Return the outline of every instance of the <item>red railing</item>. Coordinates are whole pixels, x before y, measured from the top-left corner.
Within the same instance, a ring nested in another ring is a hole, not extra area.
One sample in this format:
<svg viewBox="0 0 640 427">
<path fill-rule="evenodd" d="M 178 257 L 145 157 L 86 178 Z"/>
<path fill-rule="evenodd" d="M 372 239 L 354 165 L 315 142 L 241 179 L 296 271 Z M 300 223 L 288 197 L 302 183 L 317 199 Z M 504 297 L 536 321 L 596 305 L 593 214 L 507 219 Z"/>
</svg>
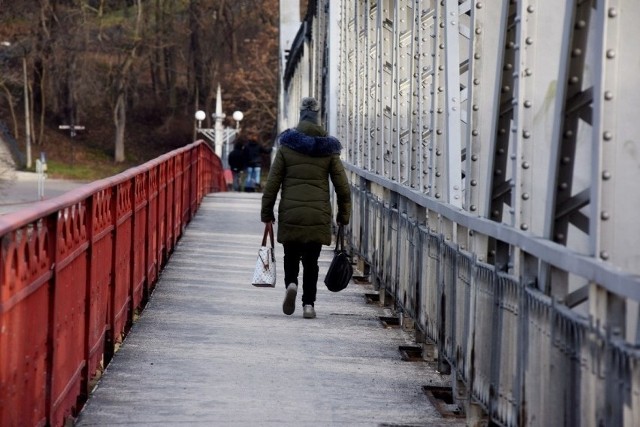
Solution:
<svg viewBox="0 0 640 427">
<path fill-rule="evenodd" d="M 163 267 L 186 226 L 197 210 L 205 194 L 226 189 L 221 161 L 205 142 L 199 141 L 115 176 L 83 186 L 54 199 L 37 203 L 29 208 L 0 217 L 1 260 L 0 265 L 0 425 L 4 427 L 17 426 L 62 426 L 70 415 L 74 416 L 88 396 L 92 382 L 107 364 L 132 323 L 134 314 L 143 308 Z"/>
</svg>

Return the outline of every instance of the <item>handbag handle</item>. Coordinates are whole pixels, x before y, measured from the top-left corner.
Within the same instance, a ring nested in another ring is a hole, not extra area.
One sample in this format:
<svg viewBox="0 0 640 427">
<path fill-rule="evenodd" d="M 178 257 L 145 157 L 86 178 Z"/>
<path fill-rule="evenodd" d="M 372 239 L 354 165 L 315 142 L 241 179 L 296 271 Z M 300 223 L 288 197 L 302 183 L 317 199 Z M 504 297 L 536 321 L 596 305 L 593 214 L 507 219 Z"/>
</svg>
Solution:
<svg viewBox="0 0 640 427">
<path fill-rule="evenodd" d="M 266 246 L 267 240 L 267 236 L 269 236 L 270 237 L 271 247 L 274 248 L 274 242 L 273 227 L 271 222 L 267 222 L 266 224 L 265 222 L 265 228 L 263 237 L 262 242 L 262 246 Z"/>
<path fill-rule="evenodd" d="M 336 238 L 336 246 L 334 250 L 335 253 L 342 251 L 344 251 L 344 228 L 342 224 L 339 224 L 338 230 Z"/>
</svg>

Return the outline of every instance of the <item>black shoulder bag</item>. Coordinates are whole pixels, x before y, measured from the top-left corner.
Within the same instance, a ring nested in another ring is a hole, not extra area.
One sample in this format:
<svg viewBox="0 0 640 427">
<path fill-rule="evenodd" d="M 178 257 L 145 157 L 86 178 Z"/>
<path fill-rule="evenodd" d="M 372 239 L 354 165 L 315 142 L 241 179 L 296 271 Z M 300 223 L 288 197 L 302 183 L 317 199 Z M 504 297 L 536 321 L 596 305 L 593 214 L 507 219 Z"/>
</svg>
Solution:
<svg viewBox="0 0 640 427">
<path fill-rule="evenodd" d="M 334 257 L 327 272 L 324 282 L 330 292 L 338 292 L 346 288 L 353 274 L 353 270 L 350 259 L 344 248 L 344 234 L 343 225 L 339 225 L 336 241 L 336 246 L 334 252 Z"/>
</svg>

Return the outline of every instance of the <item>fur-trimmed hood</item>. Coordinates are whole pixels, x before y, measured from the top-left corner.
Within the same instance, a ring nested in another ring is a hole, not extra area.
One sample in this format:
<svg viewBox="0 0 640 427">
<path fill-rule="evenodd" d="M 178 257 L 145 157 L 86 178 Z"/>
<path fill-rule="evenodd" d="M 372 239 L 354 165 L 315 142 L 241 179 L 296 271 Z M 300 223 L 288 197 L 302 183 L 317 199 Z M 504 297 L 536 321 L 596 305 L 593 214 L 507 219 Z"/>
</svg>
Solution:
<svg viewBox="0 0 640 427">
<path fill-rule="evenodd" d="M 334 154 L 339 154 L 342 148 L 340 141 L 336 138 L 331 136 L 321 137 L 323 136 L 309 136 L 295 129 L 288 129 L 281 133 L 279 140 L 281 145 L 288 147 L 300 153 L 314 157 L 328 156 Z"/>
</svg>

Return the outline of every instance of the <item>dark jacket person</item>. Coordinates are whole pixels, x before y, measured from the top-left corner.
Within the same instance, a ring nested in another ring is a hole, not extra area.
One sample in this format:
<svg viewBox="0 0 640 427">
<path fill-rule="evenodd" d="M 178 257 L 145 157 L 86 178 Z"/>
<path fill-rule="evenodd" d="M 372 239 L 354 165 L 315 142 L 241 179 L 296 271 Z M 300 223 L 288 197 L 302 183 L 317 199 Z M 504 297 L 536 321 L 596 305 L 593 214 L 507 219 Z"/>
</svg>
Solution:
<svg viewBox="0 0 640 427">
<path fill-rule="evenodd" d="M 350 187 L 340 158 L 341 144 L 336 138 L 329 136 L 319 122 L 318 115 L 319 107 L 315 98 L 302 98 L 300 120 L 296 128 L 286 130 L 279 137 L 280 147 L 276 153 L 262 196 L 261 220 L 265 223 L 275 221 L 274 208 L 278 192 L 281 191 L 278 213 L 277 240 L 284 246 L 285 296 L 282 312 L 289 315 L 294 313 L 300 260 L 303 266 L 303 314 L 305 318 L 315 318 L 314 305 L 317 291 L 318 259 L 322 245 L 330 245 L 332 238 L 332 212 L 330 200 L 329 178 L 336 192 L 338 210 L 336 218 L 337 222 L 345 225 L 349 223 L 351 211 Z"/>
</svg>

